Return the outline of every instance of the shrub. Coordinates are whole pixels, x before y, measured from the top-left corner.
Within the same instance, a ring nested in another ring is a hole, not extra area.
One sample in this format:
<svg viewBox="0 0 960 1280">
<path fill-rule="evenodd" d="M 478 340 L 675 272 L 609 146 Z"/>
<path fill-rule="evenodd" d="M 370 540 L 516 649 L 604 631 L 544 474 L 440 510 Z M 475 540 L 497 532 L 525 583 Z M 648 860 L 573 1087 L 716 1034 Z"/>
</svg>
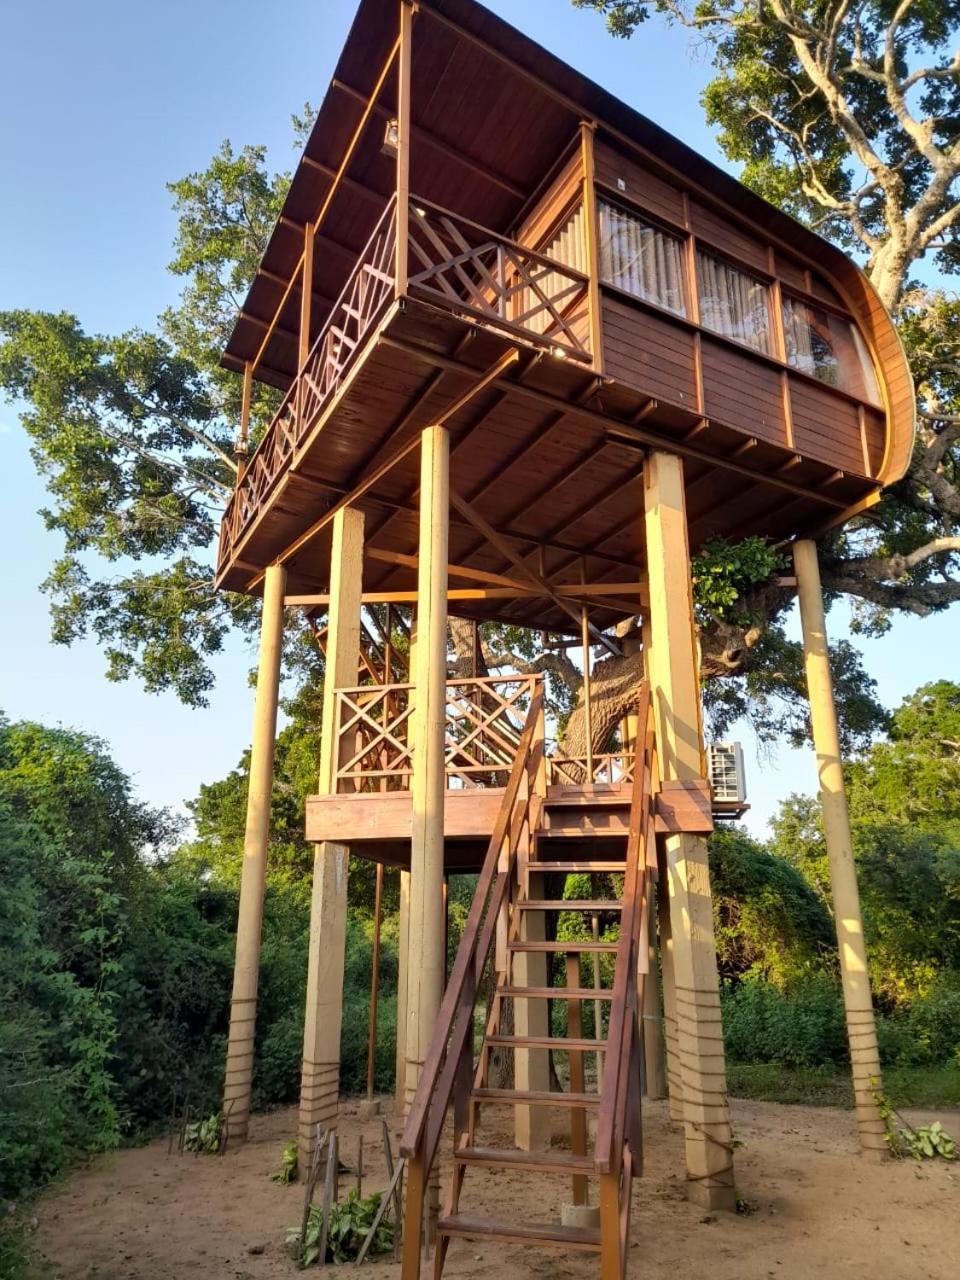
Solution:
<svg viewBox="0 0 960 1280">
<path fill-rule="evenodd" d="M 726 1050 L 732 1061 L 780 1064 L 792 1067 L 809 1067 L 844 1062 L 848 1057 L 842 996 L 838 985 L 827 978 L 812 978 L 787 993 L 762 981 L 748 980 L 734 988 L 724 987 L 721 997 Z"/>
</svg>

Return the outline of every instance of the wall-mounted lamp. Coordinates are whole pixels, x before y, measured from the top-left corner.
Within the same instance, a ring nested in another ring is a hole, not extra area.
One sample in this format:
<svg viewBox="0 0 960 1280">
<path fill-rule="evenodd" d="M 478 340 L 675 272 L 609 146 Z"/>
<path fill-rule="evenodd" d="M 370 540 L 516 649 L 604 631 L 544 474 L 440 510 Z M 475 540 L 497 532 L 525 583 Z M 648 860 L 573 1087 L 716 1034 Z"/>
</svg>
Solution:
<svg viewBox="0 0 960 1280">
<path fill-rule="evenodd" d="M 399 142 L 399 123 L 398 119 L 394 118 L 387 121 L 384 139 L 381 150 L 383 154 L 393 158 L 397 158 Z"/>
</svg>

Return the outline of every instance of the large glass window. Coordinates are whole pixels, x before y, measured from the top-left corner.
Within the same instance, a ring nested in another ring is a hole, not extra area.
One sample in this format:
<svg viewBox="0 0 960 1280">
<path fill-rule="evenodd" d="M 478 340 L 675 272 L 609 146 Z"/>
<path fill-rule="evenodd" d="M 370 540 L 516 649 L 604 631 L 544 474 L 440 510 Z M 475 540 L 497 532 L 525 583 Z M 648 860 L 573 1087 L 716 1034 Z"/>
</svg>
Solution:
<svg viewBox="0 0 960 1280">
<path fill-rule="evenodd" d="M 784 295 L 783 304 L 783 318 L 787 363 L 823 382 L 874 403 L 880 403 L 879 388 L 873 366 L 860 333 L 850 321 L 814 304 Z"/>
<path fill-rule="evenodd" d="M 745 344 L 761 352 L 769 353 L 771 349 L 768 304 L 768 287 L 764 282 L 743 272 L 711 254 L 697 250 L 697 277 L 701 324 L 712 331 Z"/>
<path fill-rule="evenodd" d="M 678 238 L 650 224 L 636 214 L 604 201 L 599 201 L 600 238 L 600 271 L 604 281 L 677 314 L 686 315 L 682 262 L 682 244 Z"/>
</svg>

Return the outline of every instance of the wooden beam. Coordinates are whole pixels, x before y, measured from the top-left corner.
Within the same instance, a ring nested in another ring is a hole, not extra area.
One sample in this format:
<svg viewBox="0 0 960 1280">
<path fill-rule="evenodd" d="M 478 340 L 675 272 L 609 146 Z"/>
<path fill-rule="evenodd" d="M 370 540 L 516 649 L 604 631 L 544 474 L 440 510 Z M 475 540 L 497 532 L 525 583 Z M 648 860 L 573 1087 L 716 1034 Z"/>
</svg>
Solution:
<svg viewBox="0 0 960 1280">
<path fill-rule="evenodd" d="M 530 399 L 556 410 L 564 409 L 569 415 L 592 423 L 607 432 L 613 439 L 637 446 L 654 447 L 684 457 L 691 457 L 715 467 L 744 475 L 751 479 L 770 484 L 827 506 L 840 508 L 845 505 L 839 500 L 781 479 L 774 474 L 755 471 L 735 461 L 718 457 L 706 451 L 604 415 L 541 390 L 525 386 L 515 381 L 504 379 L 499 384 L 513 396 Z M 456 359 L 442 355 L 415 342 L 385 334 L 381 338 L 383 344 L 446 368 L 471 372 L 471 367 Z"/>
<path fill-rule="evenodd" d="M 496 173 L 460 150 L 451 146 L 414 123 L 411 130 L 412 138 L 421 144 L 428 146 L 446 159 L 466 169 L 497 186 L 518 200 L 524 200 L 526 194 L 523 189 L 502 175 Z M 335 77 L 331 82 L 331 87 L 358 101 L 364 101 L 365 97 L 358 89 Z M 392 118 L 392 112 L 387 108 L 379 104 L 375 108 L 375 113 L 386 119 Z"/>
<path fill-rule="evenodd" d="M 348 176 L 344 175 L 341 179 L 341 184 L 344 189 L 351 191 L 379 207 L 381 211 L 389 199 L 389 195 L 379 192 Z M 335 178 L 336 174 L 335 169 L 304 154 L 301 158 L 300 164 L 330 178 Z"/>
<path fill-rule="evenodd" d="M 594 369 L 602 373 L 603 365 L 602 311 L 600 289 L 599 234 L 599 219 L 596 196 L 594 143 L 595 139 L 595 126 L 587 122 L 580 122 L 581 182 L 583 213 L 583 232 L 585 240 L 587 271 L 590 281 L 588 292 L 588 306 L 591 352 Z"/>
<path fill-rule="evenodd" d="M 580 619 L 578 611 L 567 601 L 558 596 L 553 587 L 527 566 L 523 560 L 470 504 L 463 499 L 451 487 L 450 494 L 451 505 L 461 513 L 526 579 L 539 588 L 579 625 Z M 619 649 L 610 639 L 591 625 L 591 630 L 598 642 L 616 656 L 620 656 Z"/>
<path fill-rule="evenodd" d="M 304 229 L 304 245 L 301 263 L 301 298 L 298 358 L 298 369 L 302 371 L 306 363 L 311 347 L 311 314 L 315 232 L 313 226 L 309 225 Z"/>
<path fill-rule="evenodd" d="M 411 108 L 412 86 L 412 33 L 414 10 L 411 0 L 400 0 L 400 41 L 397 96 L 398 104 L 398 132 L 396 166 L 396 198 L 395 287 L 397 297 L 407 294 L 408 278 L 410 180 Z"/>
</svg>

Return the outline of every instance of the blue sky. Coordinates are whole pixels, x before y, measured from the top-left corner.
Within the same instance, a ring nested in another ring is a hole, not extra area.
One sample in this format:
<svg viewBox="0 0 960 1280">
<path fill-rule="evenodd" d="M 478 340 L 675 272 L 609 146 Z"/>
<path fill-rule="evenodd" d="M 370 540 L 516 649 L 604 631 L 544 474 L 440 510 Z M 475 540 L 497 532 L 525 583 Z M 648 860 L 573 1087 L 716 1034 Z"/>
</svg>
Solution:
<svg viewBox="0 0 960 1280">
<path fill-rule="evenodd" d="M 61 0 L 11 0 L 4 10 L 4 46 L 0 58 L 0 156 L 6 197 L 0 204 L 0 306 L 73 311 L 90 331 L 109 332 L 152 325 L 157 314 L 177 297 L 178 281 L 166 271 L 175 224 L 165 183 L 204 166 L 222 141 L 264 143 L 278 169 L 293 165 L 289 116 L 307 100 L 319 103 L 354 12 L 354 0 L 258 3 L 247 0 L 169 0 L 161 7 L 106 0 L 83 6 Z M 0 405 L 0 452 L 5 500 L 0 506 L 0 544 L 6 548 L 0 705 L 7 715 L 79 727 L 104 737 L 147 801 L 177 806 L 234 765 L 248 742 L 253 704 L 246 677 L 255 655 L 237 641 L 216 661 L 217 684 L 208 710 L 187 710 L 171 695 L 147 695 L 134 683 L 107 683 L 102 656 L 92 642 L 65 649 L 49 645 L 47 603 L 38 589 L 60 547 L 37 513 L 46 500 L 13 408 Z M 596 14 L 573 10 L 566 0 L 496 0 L 490 7 L 697 149 L 722 163 L 696 101 L 710 70 L 686 34 L 651 22 L 629 43 L 611 41 Z M 960 613 L 938 619 L 898 621 L 889 637 L 862 645 L 883 702 L 892 705 L 922 682 L 955 675 Z M 811 753 L 782 751 L 760 761 L 744 733 L 753 810 L 749 822 L 760 834 L 779 797 L 816 786 Z M 840 609 L 830 619 L 835 637 L 845 633 Z"/>
</svg>

